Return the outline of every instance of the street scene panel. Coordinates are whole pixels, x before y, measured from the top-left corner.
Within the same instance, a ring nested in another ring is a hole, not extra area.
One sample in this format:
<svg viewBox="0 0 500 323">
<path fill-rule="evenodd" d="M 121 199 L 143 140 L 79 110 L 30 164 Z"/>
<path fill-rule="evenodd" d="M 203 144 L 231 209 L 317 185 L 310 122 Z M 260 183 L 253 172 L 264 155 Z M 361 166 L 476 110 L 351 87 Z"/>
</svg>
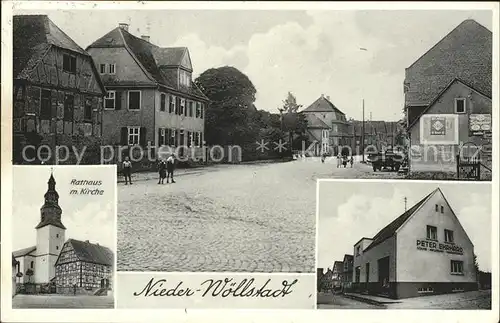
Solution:
<svg viewBox="0 0 500 323">
<path fill-rule="evenodd" d="M 15 166 L 13 176 L 13 196 L 12 237 L 13 241 L 12 264 L 12 308 L 73 308 L 77 309 L 90 308 L 114 308 L 114 281 L 116 246 L 116 208 L 115 193 L 116 170 L 114 166 L 79 167 L 43 166 L 37 167 Z"/>
<path fill-rule="evenodd" d="M 449 182 L 427 181 L 413 182 L 380 181 L 367 181 L 362 183 L 363 190 L 359 190 L 360 182 L 344 180 L 323 180 L 319 182 L 318 258 L 317 279 L 318 309 L 361 308 L 398 309 L 491 309 L 491 232 L 484 228 L 491 228 L 491 185 L 476 183 L 459 186 Z"/>
</svg>

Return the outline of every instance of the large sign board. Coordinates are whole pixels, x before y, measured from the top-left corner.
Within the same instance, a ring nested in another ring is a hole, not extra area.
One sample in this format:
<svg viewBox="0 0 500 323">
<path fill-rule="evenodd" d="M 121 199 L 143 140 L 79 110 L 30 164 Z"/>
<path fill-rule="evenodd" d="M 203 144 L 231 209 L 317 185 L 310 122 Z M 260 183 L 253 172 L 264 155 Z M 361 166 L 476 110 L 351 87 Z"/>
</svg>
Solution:
<svg viewBox="0 0 500 323">
<path fill-rule="evenodd" d="M 425 145 L 431 145 L 435 144 L 440 145 L 455 145 L 459 144 L 459 128 L 458 115 L 454 114 L 430 114 L 428 115 L 423 115 L 420 119 L 420 144 Z"/>
<path fill-rule="evenodd" d="M 430 251 L 435 252 L 441 252 L 445 253 L 463 255 L 463 248 L 457 245 L 448 243 L 440 243 L 435 241 L 421 240 L 416 240 L 416 245 L 418 250 Z"/>
<path fill-rule="evenodd" d="M 471 136 L 483 136 L 486 134 L 491 133 L 492 127 L 492 119 L 491 114 L 470 114 L 469 117 L 469 132 Z"/>
</svg>

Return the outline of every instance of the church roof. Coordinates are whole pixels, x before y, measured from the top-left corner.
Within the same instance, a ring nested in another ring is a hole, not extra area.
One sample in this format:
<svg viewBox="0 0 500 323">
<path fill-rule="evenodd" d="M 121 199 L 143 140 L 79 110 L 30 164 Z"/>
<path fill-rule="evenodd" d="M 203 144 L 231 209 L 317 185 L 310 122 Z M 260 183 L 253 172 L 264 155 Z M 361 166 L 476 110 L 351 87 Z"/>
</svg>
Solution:
<svg viewBox="0 0 500 323">
<path fill-rule="evenodd" d="M 72 239 L 70 239 L 66 242 L 71 244 L 75 252 L 76 256 L 80 261 L 93 263 L 105 265 L 109 266 L 113 266 L 114 262 L 114 258 L 113 253 L 109 248 L 102 246 L 98 244 L 91 243 L 87 241 L 83 241 Z"/>
<path fill-rule="evenodd" d="M 424 204 L 428 199 L 432 195 L 440 189 L 438 188 L 426 196 L 413 206 L 381 230 L 374 236 L 370 245 L 365 249 L 367 250 L 379 244 L 393 236 L 400 227 L 420 208 L 420 206 Z"/>
<path fill-rule="evenodd" d="M 12 253 L 15 258 L 21 257 L 29 254 L 36 250 L 36 246 L 32 246 L 30 247 L 17 250 Z"/>
</svg>

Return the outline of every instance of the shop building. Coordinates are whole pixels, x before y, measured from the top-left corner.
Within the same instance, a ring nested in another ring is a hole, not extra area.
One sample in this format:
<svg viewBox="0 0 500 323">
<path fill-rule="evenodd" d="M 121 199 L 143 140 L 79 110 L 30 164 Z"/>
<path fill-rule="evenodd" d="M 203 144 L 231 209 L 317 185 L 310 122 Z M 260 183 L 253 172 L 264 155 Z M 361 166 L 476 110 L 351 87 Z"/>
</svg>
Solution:
<svg viewBox="0 0 500 323">
<path fill-rule="evenodd" d="M 354 253 L 353 288 L 355 292 L 384 296 L 396 299 L 413 297 L 434 294 L 441 294 L 477 290 L 477 276 L 474 264 L 474 246 L 446 198 L 441 190 L 437 188 L 386 226 L 372 238 L 363 237 L 354 246 Z"/>
</svg>

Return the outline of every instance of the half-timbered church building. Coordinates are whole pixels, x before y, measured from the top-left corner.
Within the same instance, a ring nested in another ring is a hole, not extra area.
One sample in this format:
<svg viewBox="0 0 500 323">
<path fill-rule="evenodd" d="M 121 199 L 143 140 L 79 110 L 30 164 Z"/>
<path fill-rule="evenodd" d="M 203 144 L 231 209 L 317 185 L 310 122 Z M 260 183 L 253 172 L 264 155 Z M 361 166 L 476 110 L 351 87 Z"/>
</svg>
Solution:
<svg viewBox="0 0 500 323">
<path fill-rule="evenodd" d="M 41 216 L 40 221 L 36 227 L 36 245 L 18 250 L 13 252 L 13 258 L 18 264 L 12 269 L 22 274 L 18 283 L 30 285 L 36 289 L 32 292 L 40 292 L 47 286 L 55 287 L 56 293 L 81 293 L 99 295 L 106 294 L 108 290 L 112 289 L 112 281 L 114 266 L 114 258 L 113 253 L 109 248 L 87 241 L 81 241 L 73 239 L 65 239 L 66 228 L 62 222 L 62 210 L 58 203 L 59 195 L 56 189 L 56 182 L 52 173 L 48 182 L 48 189 L 44 196 L 44 203 L 41 209 Z"/>
</svg>

